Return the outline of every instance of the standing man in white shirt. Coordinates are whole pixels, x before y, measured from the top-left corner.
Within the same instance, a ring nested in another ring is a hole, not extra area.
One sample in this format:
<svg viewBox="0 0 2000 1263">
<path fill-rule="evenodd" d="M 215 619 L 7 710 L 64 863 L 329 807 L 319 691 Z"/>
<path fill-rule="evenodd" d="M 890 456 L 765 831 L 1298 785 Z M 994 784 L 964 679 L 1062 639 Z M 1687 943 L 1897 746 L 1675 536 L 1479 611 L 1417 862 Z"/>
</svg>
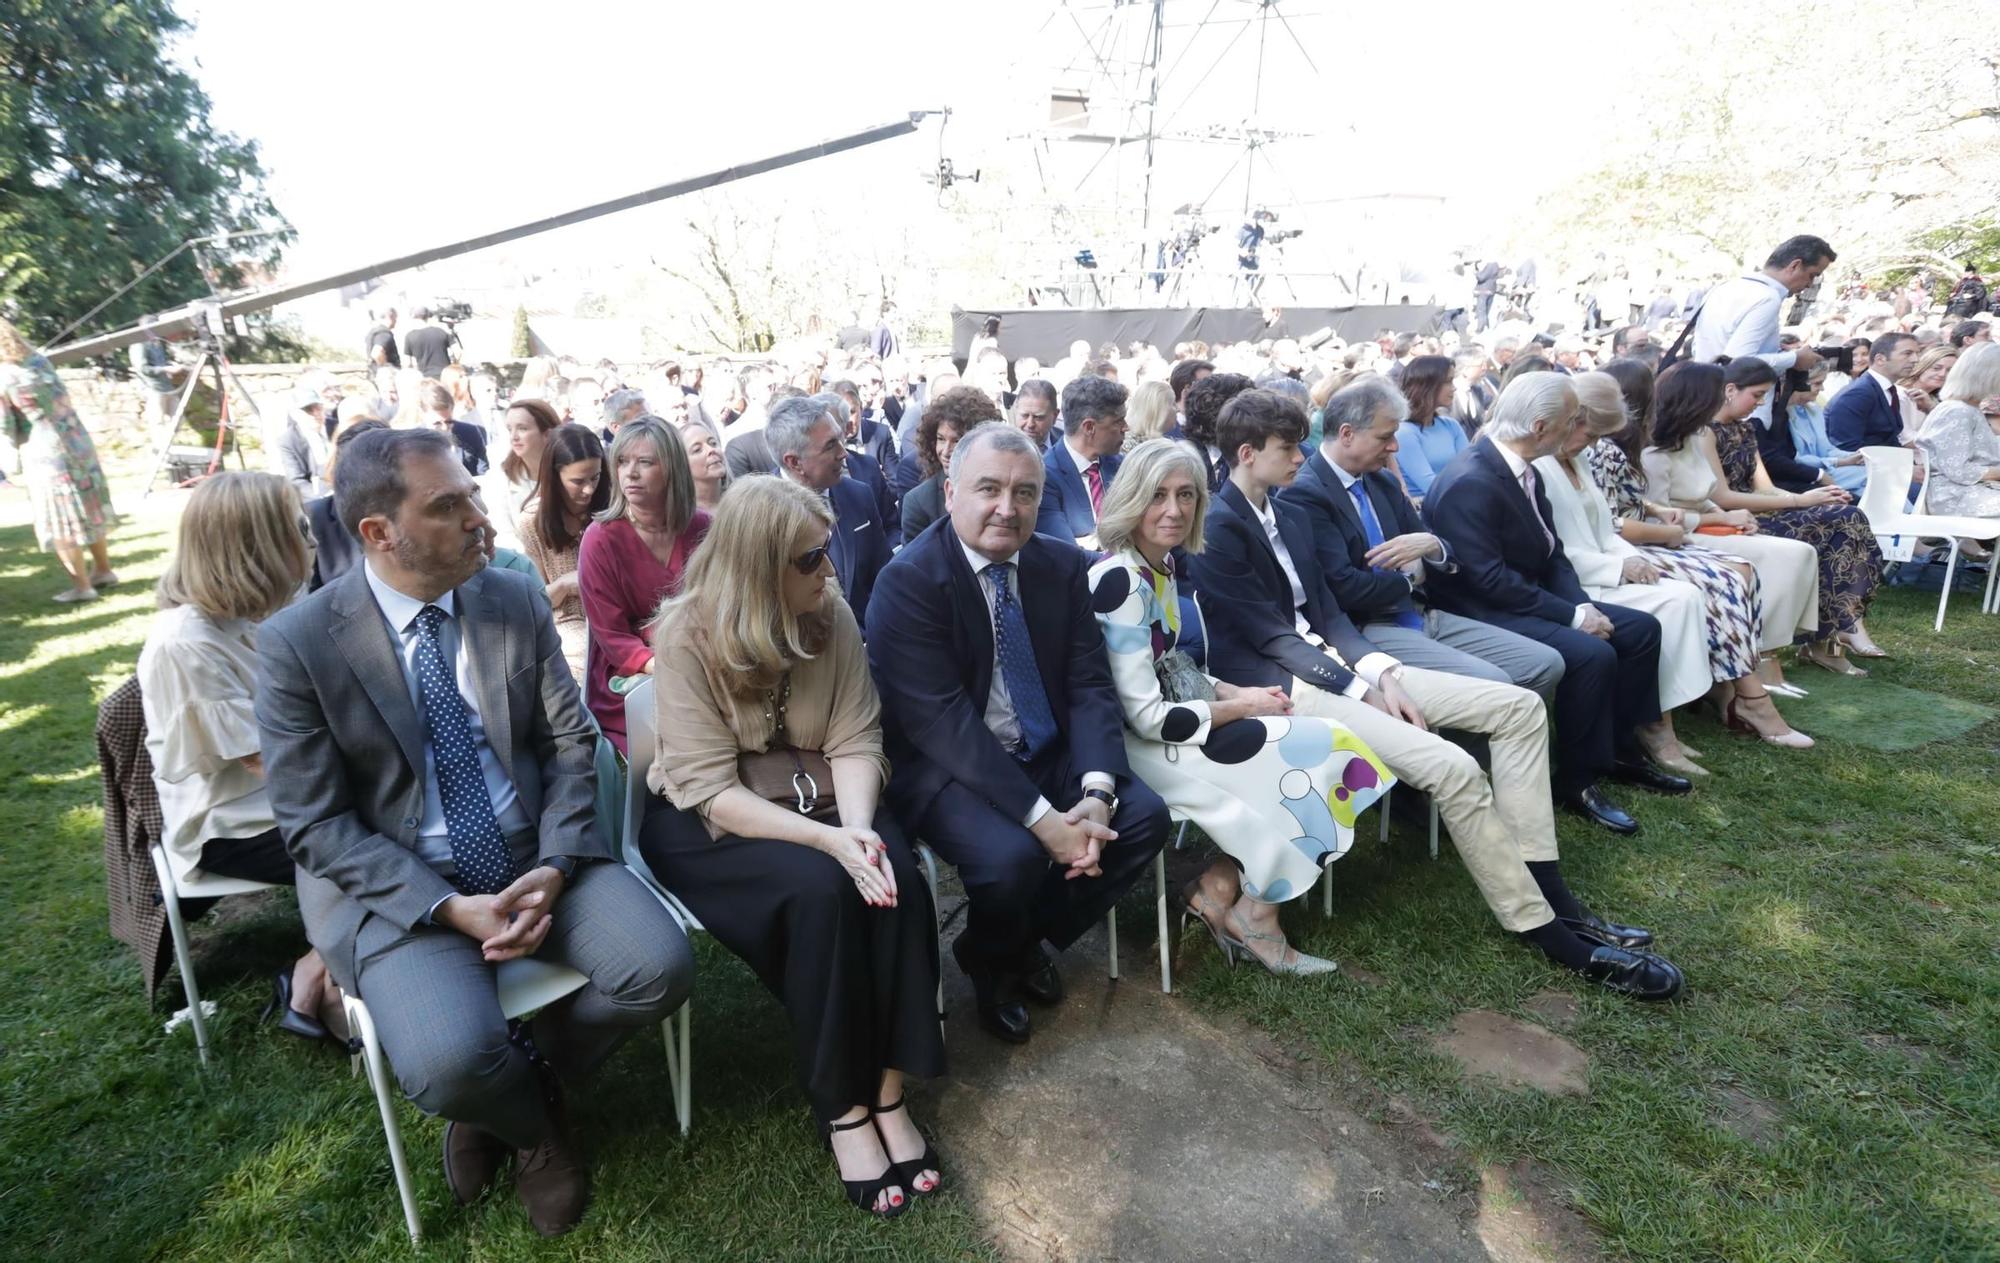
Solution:
<svg viewBox="0 0 2000 1263">
<path fill-rule="evenodd" d="M 1811 369 L 1820 359 L 1810 346 L 1786 351 L 1779 346 L 1781 310 L 1784 299 L 1814 286 L 1838 255 L 1823 238 L 1800 234 L 1784 241 L 1771 253 L 1761 271 L 1714 286 L 1706 296 L 1692 329 L 1692 359 L 1707 364 L 1722 356 L 1757 355 L 1782 374 L 1791 368 Z M 1768 428 L 1770 403 L 1768 399 L 1753 416 L 1761 426 Z"/>
</svg>

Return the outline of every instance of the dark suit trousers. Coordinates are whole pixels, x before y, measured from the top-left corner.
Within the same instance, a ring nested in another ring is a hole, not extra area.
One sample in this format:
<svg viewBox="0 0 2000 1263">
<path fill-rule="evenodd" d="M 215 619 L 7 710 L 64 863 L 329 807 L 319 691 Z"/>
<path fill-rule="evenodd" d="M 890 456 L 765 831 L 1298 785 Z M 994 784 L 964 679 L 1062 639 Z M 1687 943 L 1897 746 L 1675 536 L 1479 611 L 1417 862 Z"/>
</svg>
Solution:
<svg viewBox="0 0 2000 1263">
<path fill-rule="evenodd" d="M 364 919 L 354 946 L 359 985 L 397 1078 L 412 1101 L 425 1111 L 486 1130 L 519 1149 L 536 1145 L 546 1132 L 546 1115 L 527 1051 L 513 1039 L 499 1005 L 492 966 L 483 961 L 479 942 L 441 925 L 421 925 L 407 933 L 379 916 Z M 550 931 L 535 957 L 576 968 L 591 979 L 584 987 L 542 1010 L 532 1021 L 534 1047 L 567 1079 L 590 1071 L 634 1030 L 658 1023 L 681 1006 L 693 983 L 693 958 L 685 937 L 656 899 L 629 870 L 613 861 L 584 863 L 558 899 Z"/>
<path fill-rule="evenodd" d="M 1615 626 L 1609 641 L 1536 617 L 1495 618 L 1494 623 L 1556 649 L 1564 661 L 1564 674 L 1557 687 L 1554 701 L 1556 761 L 1551 784 L 1557 796 L 1566 796 L 1592 785 L 1617 759 L 1641 757 L 1633 729 L 1660 719 L 1657 672 L 1662 630 L 1656 618 L 1641 611 L 1605 603 L 1593 603 Z"/>
<path fill-rule="evenodd" d="M 1100 876 L 1068 880 L 1031 831 L 967 787 L 949 781 L 916 820 L 918 834 L 958 872 L 968 895 L 967 954 L 1000 969 L 1010 969 L 1027 948 L 1044 940 L 1063 950 L 1089 930 L 1143 874 L 1168 837 L 1169 815 L 1163 800 L 1136 777 L 1119 777 L 1115 786 L 1120 805 L 1110 822 L 1118 837 L 1103 848 Z M 1081 771 L 1071 769 L 1066 749 L 1029 763 L 1026 769 L 1055 811 L 1067 810 L 1081 798 Z"/>
<path fill-rule="evenodd" d="M 745 961 L 787 1010 L 799 1079 L 818 1117 L 830 1122 L 856 1105 L 874 1105 L 882 1071 L 892 1068 L 919 1078 L 936 1078 L 945 1072 L 943 1039 L 936 1000 L 939 972 L 934 904 L 911 849 L 887 808 L 878 810 L 873 826 L 884 842 L 898 892 L 894 909 L 867 906 L 844 868 L 828 854 L 792 842 L 725 835 L 712 840 L 700 818 L 651 795 L 638 846 L 655 875 L 682 900 L 717 940 Z"/>
</svg>

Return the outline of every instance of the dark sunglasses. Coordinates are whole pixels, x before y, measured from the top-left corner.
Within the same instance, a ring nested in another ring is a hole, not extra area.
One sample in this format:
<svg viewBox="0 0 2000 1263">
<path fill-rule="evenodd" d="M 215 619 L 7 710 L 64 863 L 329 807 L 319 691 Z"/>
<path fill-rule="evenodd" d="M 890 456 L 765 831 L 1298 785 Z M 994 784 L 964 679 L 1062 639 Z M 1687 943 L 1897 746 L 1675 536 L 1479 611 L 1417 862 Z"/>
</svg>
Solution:
<svg viewBox="0 0 2000 1263">
<path fill-rule="evenodd" d="M 802 575 L 812 575 L 818 570 L 830 552 L 831 535 L 827 542 L 810 550 L 791 562 Z"/>
</svg>

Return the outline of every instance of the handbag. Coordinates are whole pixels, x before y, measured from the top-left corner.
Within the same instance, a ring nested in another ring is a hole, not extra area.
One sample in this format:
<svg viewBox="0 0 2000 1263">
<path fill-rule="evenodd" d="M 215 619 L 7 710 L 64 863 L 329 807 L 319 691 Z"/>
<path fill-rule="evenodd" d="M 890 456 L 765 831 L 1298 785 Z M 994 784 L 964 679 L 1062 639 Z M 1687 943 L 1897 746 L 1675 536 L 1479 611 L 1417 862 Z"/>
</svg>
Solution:
<svg viewBox="0 0 2000 1263">
<path fill-rule="evenodd" d="M 1218 699 L 1211 681 L 1186 651 L 1176 648 L 1165 651 L 1155 662 L 1154 667 L 1164 699 L 1172 702 L 1205 701 L 1213 702 Z"/>
<path fill-rule="evenodd" d="M 824 822 L 838 819 L 835 789 L 830 764 L 822 751 L 795 747 L 786 740 L 785 714 L 790 692 L 790 678 L 788 673 L 777 690 L 767 691 L 766 718 L 773 723 L 774 733 L 770 747 L 763 751 L 740 751 L 737 760 L 738 781 L 753 794 L 807 818 Z"/>
</svg>

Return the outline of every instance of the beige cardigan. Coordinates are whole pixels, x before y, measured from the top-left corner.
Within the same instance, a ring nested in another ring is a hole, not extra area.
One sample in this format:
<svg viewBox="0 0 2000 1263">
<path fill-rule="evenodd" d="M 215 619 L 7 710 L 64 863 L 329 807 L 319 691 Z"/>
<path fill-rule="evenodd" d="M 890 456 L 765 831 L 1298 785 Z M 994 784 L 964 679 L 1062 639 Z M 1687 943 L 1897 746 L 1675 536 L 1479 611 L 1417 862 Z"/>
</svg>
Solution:
<svg viewBox="0 0 2000 1263">
<path fill-rule="evenodd" d="M 761 752 L 769 747 L 773 734 L 763 697 L 741 698 L 730 695 L 717 683 L 727 674 L 713 667 L 703 652 L 705 637 L 687 632 L 685 617 L 676 611 L 657 631 L 654 677 L 657 754 L 647 776 L 649 787 L 679 808 L 703 814 L 716 795 L 739 783 L 736 760 L 740 752 Z M 868 667 L 860 631 L 845 601 L 829 590 L 832 636 L 817 656 L 793 665 L 787 712 L 787 737 L 796 748 L 821 750 L 835 767 L 847 762 L 866 762 L 885 783 L 890 768 L 882 746 L 879 699 Z"/>
</svg>

